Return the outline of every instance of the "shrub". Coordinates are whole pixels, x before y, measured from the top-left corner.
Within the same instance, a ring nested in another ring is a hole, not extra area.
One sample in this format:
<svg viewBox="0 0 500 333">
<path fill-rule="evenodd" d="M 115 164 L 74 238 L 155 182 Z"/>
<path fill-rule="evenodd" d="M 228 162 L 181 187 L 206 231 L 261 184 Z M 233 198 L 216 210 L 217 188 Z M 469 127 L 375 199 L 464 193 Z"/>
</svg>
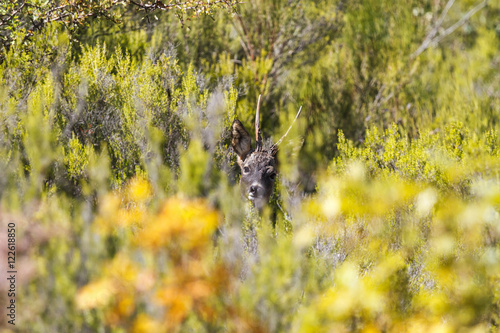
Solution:
<svg viewBox="0 0 500 333">
<path fill-rule="evenodd" d="M 403 5 L 392 1 L 262 1 L 242 5 L 231 18 L 223 13 L 182 26 L 163 14 L 155 24 L 126 20 L 123 34 L 114 34 L 119 27 L 96 21 L 77 35 L 82 44 L 75 45 L 59 25 L 51 25 L 28 44 L 12 43 L 0 67 L 0 228 L 16 222 L 16 264 L 19 270 L 16 301 L 19 306 L 17 329 L 33 331 L 138 331 L 417 331 L 438 329 L 450 331 L 495 331 L 499 324 L 499 206 L 498 89 L 496 16 L 499 6 L 493 3 L 469 19 L 463 27 L 417 56 L 413 54 L 440 19 L 443 3 L 415 0 Z M 236 117 L 251 125 L 258 94 L 263 94 L 261 122 L 265 137 L 281 137 L 302 102 L 304 112 L 280 147 L 277 185 L 271 203 L 259 214 L 240 195 L 235 159 L 229 148 L 229 126 Z M 444 18 L 442 27 L 448 27 L 470 10 L 468 2 L 456 3 Z M 5 285 L 0 283 L 0 302 L 7 302 Z"/>
</svg>

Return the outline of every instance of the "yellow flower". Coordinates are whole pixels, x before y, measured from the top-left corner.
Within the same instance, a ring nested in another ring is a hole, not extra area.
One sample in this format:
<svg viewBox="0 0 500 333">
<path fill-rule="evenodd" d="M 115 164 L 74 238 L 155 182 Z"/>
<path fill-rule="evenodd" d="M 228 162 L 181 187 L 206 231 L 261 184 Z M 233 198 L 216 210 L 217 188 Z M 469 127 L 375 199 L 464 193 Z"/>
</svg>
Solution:
<svg viewBox="0 0 500 333">
<path fill-rule="evenodd" d="M 158 303 L 165 305 L 169 309 L 166 313 L 166 322 L 174 326 L 182 321 L 190 311 L 193 306 L 193 299 L 181 289 L 174 286 L 170 287 L 166 287 L 160 290 L 157 295 L 157 299 Z"/>
<path fill-rule="evenodd" d="M 131 201 L 136 202 L 143 202 L 151 198 L 152 194 L 152 188 L 149 182 L 139 177 L 135 177 L 128 183 L 125 195 L 127 200 Z"/>
<path fill-rule="evenodd" d="M 159 332 L 163 332 L 166 330 L 161 323 L 153 319 L 152 318 L 145 314 L 139 314 L 133 325 L 131 332 L 134 333 L 140 333 Z"/>
<path fill-rule="evenodd" d="M 177 198 L 172 198 L 167 201 L 159 215 L 146 225 L 142 231 L 137 236 L 135 240 L 137 245 L 156 250 L 162 247 L 175 244 L 180 245 L 182 249 L 189 250 L 204 246 L 208 242 L 218 223 L 218 214 L 203 200 L 188 200 Z"/>
<path fill-rule="evenodd" d="M 94 282 L 93 282 L 83 287 L 78 293 L 76 297 L 76 303 L 78 308 L 82 310 L 87 310 L 95 308 L 100 308 L 105 306 L 109 303 L 111 299 L 116 293 L 116 289 L 110 278 L 105 278 Z"/>
</svg>

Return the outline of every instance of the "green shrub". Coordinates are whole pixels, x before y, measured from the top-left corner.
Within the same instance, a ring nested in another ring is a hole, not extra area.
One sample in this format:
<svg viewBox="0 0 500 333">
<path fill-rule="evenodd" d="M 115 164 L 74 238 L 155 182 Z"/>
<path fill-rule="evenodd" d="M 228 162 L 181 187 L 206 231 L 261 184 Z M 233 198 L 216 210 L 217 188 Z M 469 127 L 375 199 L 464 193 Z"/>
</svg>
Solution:
<svg viewBox="0 0 500 333">
<path fill-rule="evenodd" d="M 19 267 L 17 329 L 31 332 L 64 331 L 150 332 L 155 331 L 300 331 L 498 331 L 500 243 L 499 212 L 500 202 L 498 128 L 499 90 L 497 4 L 491 3 L 473 16 L 461 28 L 415 57 L 415 52 L 438 21 L 445 3 L 415 0 L 404 4 L 393 1 L 259 1 L 239 5 L 237 14 L 219 13 L 182 26 L 175 17 L 160 14 L 152 24 L 131 15 L 120 27 L 99 20 L 69 37 L 60 25 L 50 25 L 24 45 L 19 33 L 0 64 L 0 227 L 16 222 L 16 263 Z M 251 130 L 258 96 L 262 95 L 261 121 L 264 138 L 276 142 L 285 132 L 301 104 L 304 112 L 279 147 L 279 175 L 271 203 L 259 214 L 242 198 L 237 184 L 239 171 L 230 148 L 230 124 L 237 117 Z M 448 28 L 472 8 L 469 1 L 456 2 L 441 22 Z M 2 288 L 0 302 L 8 302 Z"/>
</svg>

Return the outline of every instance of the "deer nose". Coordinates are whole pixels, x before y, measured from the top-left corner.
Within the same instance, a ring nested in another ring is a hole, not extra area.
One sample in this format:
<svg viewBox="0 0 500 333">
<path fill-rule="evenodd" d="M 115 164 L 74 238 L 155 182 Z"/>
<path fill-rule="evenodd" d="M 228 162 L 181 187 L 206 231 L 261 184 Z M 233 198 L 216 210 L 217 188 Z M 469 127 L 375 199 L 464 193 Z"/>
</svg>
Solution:
<svg viewBox="0 0 500 333">
<path fill-rule="evenodd" d="M 257 192 L 257 186 L 255 185 L 251 185 L 249 189 L 249 193 L 252 194 L 256 194 Z"/>
</svg>

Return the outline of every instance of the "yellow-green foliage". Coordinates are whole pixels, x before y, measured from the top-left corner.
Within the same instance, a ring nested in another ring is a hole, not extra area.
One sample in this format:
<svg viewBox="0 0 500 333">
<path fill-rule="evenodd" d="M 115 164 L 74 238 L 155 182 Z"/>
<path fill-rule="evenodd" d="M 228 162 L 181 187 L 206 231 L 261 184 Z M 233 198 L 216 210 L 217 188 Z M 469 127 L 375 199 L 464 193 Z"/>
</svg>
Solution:
<svg viewBox="0 0 500 333">
<path fill-rule="evenodd" d="M 77 138 L 73 134 L 72 138 L 69 142 L 68 148 L 68 152 L 65 156 L 65 162 L 67 169 L 69 178 L 76 180 L 83 176 L 84 172 L 87 168 L 90 156 L 93 152 L 91 146 L 83 146 Z"/>
<path fill-rule="evenodd" d="M 144 18 L 130 12 L 120 27 L 108 21 L 95 21 L 70 39 L 61 26 L 51 24 L 24 43 L 22 34 L 11 34 L 13 45 L 2 53 L 0 73 L 0 229 L 16 222 L 17 312 L 16 330 L 34 332 L 423 332 L 495 332 L 500 328 L 500 148 L 498 140 L 500 100 L 498 5 L 494 1 L 471 17 L 464 25 L 417 56 L 415 52 L 439 21 L 447 1 L 415 0 L 404 2 L 391 0 L 319 1 L 258 0 L 239 5 L 235 14 L 220 13 L 181 25 L 176 18 L 158 13 Z M 270 204 L 258 213 L 242 198 L 238 184 L 239 170 L 230 146 L 230 124 L 240 118 L 253 138 L 257 96 L 262 95 L 261 123 L 264 139 L 276 142 L 290 126 L 300 105 L 304 105 L 300 117 L 278 149 L 279 174 Z M 455 1 L 435 35 L 439 36 L 476 4 L 471 1 Z M 14 331 L 5 321 L 6 292 L 0 283 L 0 330 Z"/>
<path fill-rule="evenodd" d="M 471 192 L 465 197 L 455 191 L 440 190 L 427 181 L 412 182 L 399 175 L 369 177 L 360 161 L 351 163 L 341 175 L 325 176 L 319 187 L 318 195 L 305 206 L 308 215 L 316 217 L 314 224 L 320 238 L 334 238 L 333 243 L 341 243 L 340 249 L 331 249 L 341 253 L 345 259 L 333 273 L 332 286 L 305 309 L 297 327 L 304 331 L 366 329 L 400 331 L 418 331 L 435 328 L 454 331 L 467 327 L 486 331 L 495 327 L 497 318 L 498 294 L 489 292 L 498 284 L 498 215 L 499 191 L 497 177 L 499 165 L 497 161 L 481 171 L 476 169 L 470 180 Z M 453 173 L 462 167 L 455 162 L 443 171 Z"/>
</svg>

